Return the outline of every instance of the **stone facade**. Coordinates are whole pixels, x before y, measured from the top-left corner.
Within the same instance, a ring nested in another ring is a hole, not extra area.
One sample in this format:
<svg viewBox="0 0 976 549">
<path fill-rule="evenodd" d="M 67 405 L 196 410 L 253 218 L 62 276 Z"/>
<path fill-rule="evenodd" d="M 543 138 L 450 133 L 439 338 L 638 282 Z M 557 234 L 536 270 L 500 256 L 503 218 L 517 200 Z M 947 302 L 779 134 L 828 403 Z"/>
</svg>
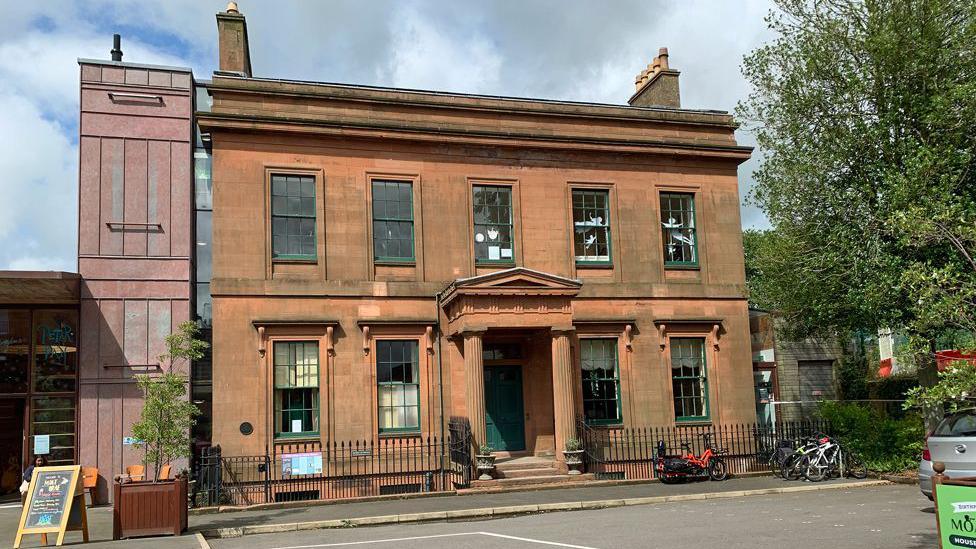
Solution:
<svg viewBox="0 0 976 549">
<path fill-rule="evenodd" d="M 486 406 L 496 366 L 520 367 L 523 440 L 512 447 L 536 454 L 556 454 L 575 433 L 577 416 L 585 413 L 582 354 L 592 338 L 609 339 L 617 370 L 617 425 L 640 426 L 676 423 L 671 366 L 674 338 L 697 338 L 707 369 L 707 405 L 698 422 L 751 422 L 755 418 L 736 168 L 751 152 L 735 143 L 733 119 L 727 114 L 707 111 L 585 104 L 262 79 L 216 72 L 209 89 L 214 102 L 210 113 L 199 113 L 199 124 L 213 142 L 213 440 L 227 455 L 260 454 L 283 437 L 274 352 L 287 341 L 317 343 L 316 429 L 306 439 L 337 441 L 385 436 L 378 385 L 379 344 L 388 340 L 416 342 L 419 417 L 414 428 L 396 431 L 397 436 L 444 436 L 447 416 L 467 416 L 479 444 L 501 427 Z M 314 194 L 314 247 L 299 259 L 276 257 L 272 211 L 273 179 L 288 176 L 304 177 Z M 372 190 L 374 181 L 401 181 L 410 192 L 412 257 L 398 262 L 377 257 Z M 513 244 L 491 262 L 477 260 L 473 188 L 483 185 L 509 189 Z M 610 249 L 608 261 L 598 265 L 577 261 L 574 246 L 573 190 L 602 190 L 608 198 Z M 662 227 L 661 196 L 670 191 L 693 196 L 698 241 L 695 265 L 666 266 L 667 237 Z M 505 345 L 518 347 L 514 359 L 490 354 Z M 221 60 L 241 58 L 222 51 Z"/>
</svg>

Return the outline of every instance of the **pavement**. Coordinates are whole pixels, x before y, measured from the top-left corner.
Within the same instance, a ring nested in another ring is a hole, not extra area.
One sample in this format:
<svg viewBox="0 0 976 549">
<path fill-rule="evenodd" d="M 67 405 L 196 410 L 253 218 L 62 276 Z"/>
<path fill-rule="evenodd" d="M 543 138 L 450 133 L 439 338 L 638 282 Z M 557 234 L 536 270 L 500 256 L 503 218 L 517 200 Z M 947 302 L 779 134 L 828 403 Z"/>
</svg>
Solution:
<svg viewBox="0 0 976 549">
<path fill-rule="evenodd" d="M 823 494 L 896 488 L 883 481 L 863 481 L 835 480 L 821 483 L 789 482 L 769 477 L 737 478 L 719 483 L 706 481 L 674 485 L 655 483 L 635 485 L 583 487 L 550 490 L 446 496 L 353 503 L 339 503 L 300 507 L 191 515 L 189 535 L 116 542 L 110 542 L 112 522 L 111 509 L 106 507 L 89 509 L 90 534 L 95 546 L 113 547 L 122 543 L 129 547 L 199 548 L 203 542 L 197 534 L 206 533 L 211 544 L 221 544 L 234 537 L 246 535 L 242 540 L 251 540 L 270 533 L 284 537 L 314 528 L 347 528 L 356 526 L 393 524 L 423 531 L 438 530 L 439 526 L 417 526 L 416 521 L 469 521 L 489 518 L 510 517 L 532 513 L 572 510 L 577 512 L 555 514 L 573 516 L 599 509 L 628 516 L 636 505 L 642 508 L 658 507 L 649 504 L 664 503 L 661 507 L 690 504 L 694 501 L 742 499 L 746 494 L 763 495 L 746 499 L 774 499 L 778 497 L 795 497 L 799 494 Z M 19 506 L 0 507 L 0 548 L 12 541 L 20 511 Z M 445 537 L 461 547 L 475 539 L 480 543 L 491 537 L 495 544 L 506 538 L 476 534 Z M 923 504 L 928 504 L 915 487 L 900 486 L 902 496 L 909 494 Z M 305 534 L 317 539 L 331 536 L 336 530 L 319 530 L 317 534 Z M 80 534 L 68 533 L 66 542 L 80 541 Z M 27 540 L 23 547 L 40 546 L 35 537 Z M 929 514 L 929 521 L 934 529 L 934 518 Z M 699 516 L 690 520 L 701 522 Z"/>
</svg>

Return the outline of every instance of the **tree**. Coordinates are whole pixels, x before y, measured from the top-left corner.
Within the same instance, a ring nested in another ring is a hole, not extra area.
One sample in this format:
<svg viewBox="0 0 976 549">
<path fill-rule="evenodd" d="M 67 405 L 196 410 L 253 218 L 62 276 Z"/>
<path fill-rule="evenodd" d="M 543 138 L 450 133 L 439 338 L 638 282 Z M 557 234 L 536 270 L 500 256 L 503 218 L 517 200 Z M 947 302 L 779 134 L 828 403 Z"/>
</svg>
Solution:
<svg viewBox="0 0 976 549">
<path fill-rule="evenodd" d="M 971 0 L 780 0 L 766 21 L 778 37 L 745 57 L 743 71 L 754 90 L 738 109 L 738 116 L 754 131 L 763 156 L 750 199 L 764 210 L 774 228 L 746 238 L 753 299 L 761 307 L 781 312 L 798 336 L 892 327 L 902 328 L 927 351 L 936 336 L 951 330 L 976 331 L 976 91 L 976 3 Z"/>
<path fill-rule="evenodd" d="M 194 322 L 187 321 L 180 324 L 177 330 L 165 338 L 167 353 L 159 356 L 160 363 L 168 363 L 164 372 L 160 376 L 137 375 L 137 384 L 144 394 L 144 401 L 140 419 L 132 428 L 133 436 L 142 442 L 138 444 L 145 449 L 146 461 L 153 464 L 153 480 L 158 479 L 162 464 L 181 457 L 190 457 L 189 433 L 199 412 L 196 406 L 186 399 L 187 377 L 173 370 L 173 364 L 182 361 L 190 361 L 200 359 L 208 346 L 206 342 L 196 339 L 198 328 Z"/>
</svg>

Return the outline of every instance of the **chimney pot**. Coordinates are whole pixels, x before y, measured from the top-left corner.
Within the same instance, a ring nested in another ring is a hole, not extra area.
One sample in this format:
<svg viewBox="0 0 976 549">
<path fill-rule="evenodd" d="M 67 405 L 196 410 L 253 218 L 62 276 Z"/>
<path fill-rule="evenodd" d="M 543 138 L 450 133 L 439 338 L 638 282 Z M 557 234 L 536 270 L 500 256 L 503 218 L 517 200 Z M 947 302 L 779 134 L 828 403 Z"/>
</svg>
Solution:
<svg viewBox="0 0 976 549">
<path fill-rule="evenodd" d="M 680 108 L 680 96 L 678 78 L 679 72 L 669 67 L 669 56 L 667 47 L 662 47 L 649 65 L 638 76 L 635 83 L 637 90 L 628 102 L 631 106 Z"/>
<path fill-rule="evenodd" d="M 239 9 L 236 1 L 231 1 L 227 3 L 226 11 L 227 13 L 231 13 L 240 14 Z"/>
<path fill-rule="evenodd" d="M 123 53 L 120 46 L 121 40 L 120 34 L 113 34 L 113 48 L 110 53 L 112 61 L 121 62 Z"/>
</svg>

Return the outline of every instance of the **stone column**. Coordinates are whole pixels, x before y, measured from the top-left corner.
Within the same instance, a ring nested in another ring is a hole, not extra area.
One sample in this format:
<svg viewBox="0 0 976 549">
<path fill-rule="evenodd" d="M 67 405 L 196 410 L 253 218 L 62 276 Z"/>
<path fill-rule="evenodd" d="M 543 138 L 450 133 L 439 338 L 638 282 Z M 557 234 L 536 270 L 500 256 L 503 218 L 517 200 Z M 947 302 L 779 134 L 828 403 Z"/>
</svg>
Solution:
<svg viewBox="0 0 976 549">
<path fill-rule="evenodd" d="M 463 333 L 464 345 L 464 366 L 466 386 L 466 409 L 472 432 L 473 441 L 476 446 L 487 443 L 486 436 L 484 384 L 483 349 L 482 341 L 483 331 L 469 331 Z"/>
<path fill-rule="evenodd" d="M 573 367 L 571 355 L 570 338 L 573 329 L 554 329 L 552 331 L 552 359 L 553 393 L 556 455 L 561 468 L 565 468 L 565 459 L 562 454 L 567 440 L 576 437 L 576 428 L 575 385 L 573 381 Z"/>
</svg>

